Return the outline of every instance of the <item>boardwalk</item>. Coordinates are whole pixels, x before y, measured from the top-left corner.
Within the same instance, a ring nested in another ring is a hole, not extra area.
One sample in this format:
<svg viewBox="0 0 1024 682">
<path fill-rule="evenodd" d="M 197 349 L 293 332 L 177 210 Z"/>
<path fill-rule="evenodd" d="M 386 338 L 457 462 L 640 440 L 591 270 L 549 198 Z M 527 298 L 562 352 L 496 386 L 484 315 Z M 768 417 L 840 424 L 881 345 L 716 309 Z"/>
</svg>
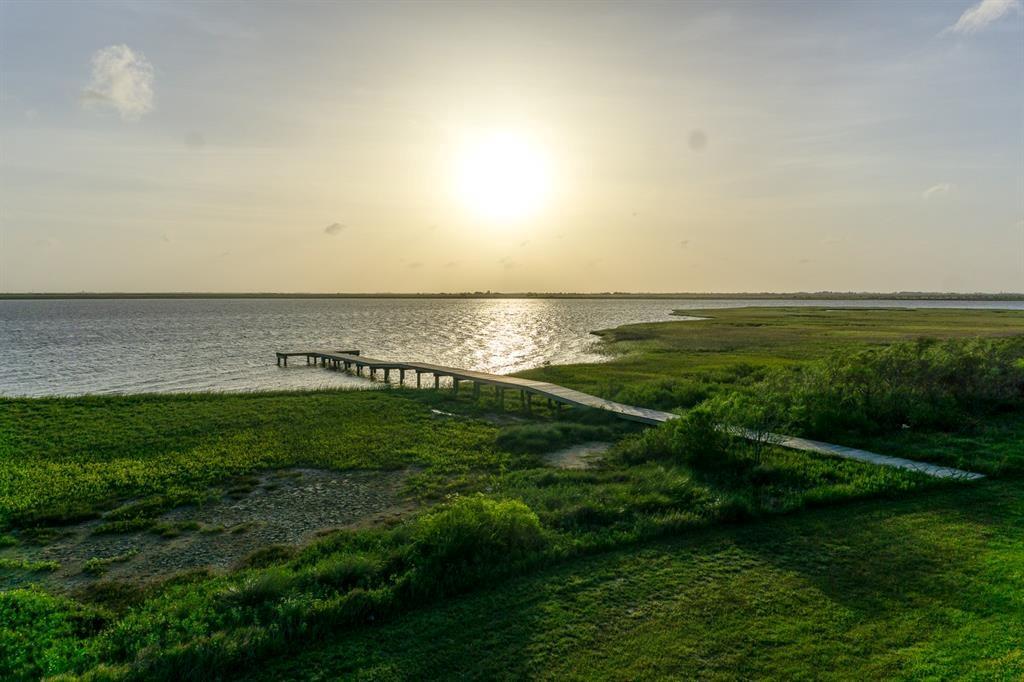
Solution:
<svg viewBox="0 0 1024 682">
<path fill-rule="evenodd" d="M 463 382 L 471 383 L 474 396 L 478 398 L 481 386 L 488 385 L 495 388 L 499 403 L 504 404 L 505 390 L 518 391 L 523 408 L 529 409 L 533 397 L 541 397 L 558 406 L 565 405 L 603 410 L 624 419 L 656 426 L 679 416 L 672 413 L 619 403 L 551 383 L 424 363 L 381 360 L 362 356 L 358 350 L 277 352 L 278 366 L 287 366 L 288 359 L 296 357 L 305 358 L 307 364 L 316 364 L 339 370 L 353 370 L 361 377 L 365 368 L 367 378 L 374 379 L 380 371 L 385 382 L 390 382 L 393 371 L 397 373 L 399 385 L 405 385 L 407 374 L 415 376 L 415 386 L 422 387 L 422 375 L 431 375 L 434 388 L 440 388 L 442 378 L 449 377 L 452 391 L 458 393 Z M 985 478 L 980 474 L 933 464 L 879 454 L 863 450 L 790 436 L 773 434 L 768 438 L 771 442 L 786 448 L 823 454 L 879 465 L 913 471 L 935 477 L 968 480 Z M 756 434 L 738 429 L 734 434 L 751 439 L 757 438 Z"/>
</svg>

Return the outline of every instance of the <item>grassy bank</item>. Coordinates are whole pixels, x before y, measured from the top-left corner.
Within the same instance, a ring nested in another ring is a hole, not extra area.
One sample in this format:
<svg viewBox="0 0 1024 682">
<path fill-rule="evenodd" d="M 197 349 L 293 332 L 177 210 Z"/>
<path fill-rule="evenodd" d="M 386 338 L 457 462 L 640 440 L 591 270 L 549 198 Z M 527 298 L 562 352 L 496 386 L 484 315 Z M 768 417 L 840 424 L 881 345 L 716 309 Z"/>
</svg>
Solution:
<svg viewBox="0 0 1024 682">
<path fill-rule="evenodd" d="M 918 373 L 901 381 L 941 408 L 940 419 L 903 429 L 901 400 L 841 427 L 834 440 L 867 442 L 890 454 L 962 458 L 1002 479 L 967 487 L 909 473 L 738 441 L 715 430 L 717 401 L 754 400 L 770 386 L 819 401 L 818 368 L 839 350 L 882 378 L 901 345 L 864 359 L 854 354 L 926 334 L 939 338 L 1010 337 L 1024 333 L 1024 314 L 993 311 L 715 310 L 713 320 L 630 326 L 604 334 L 616 359 L 608 364 L 541 368 L 528 374 L 637 404 L 683 411 L 704 403 L 671 424 L 650 431 L 588 412 L 511 414 L 461 395 L 403 390 L 232 395 L 108 397 L 0 401 L 0 576 L 9 586 L 36 583 L 43 568 L 24 560 L 25 546 L 45 542 L 53 527 L 101 515 L 103 532 L 117 533 L 156 523 L 166 509 L 240 494 L 238 479 L 259 470 L 292 466 L 411 470 L 405 493 L 420 509 L 394 524 L 333 533 L 301 550 L 269 547 L 227 573 L 200 572 L 149 585 L 94 580 L 72 594 L 57 596 L 37 587 L 0 593 L 0 677 L 33 679 L 41 674 L 84 674 L 95 679 L 208 679 L 251 674 L 265 661 L 306 646 L 308 653 L 279 661 L 273 675 L 315 679 L 318 670 L 392 678 L 510 674 L 555 677 L 812 675 L 811 659 L 869 676 L 915 676 L 980 667 L 1009 677 L 1021 663 L 1012 615 L 1019 609 L 1021 486 L 1024 435 L 1014 340 L 991 346 L 1005 381 L 984 410 L 974 411 L 976 380 L 949 390 L 945 376 L 974 377 L 980 351 L 971 345 L 928 346 Z M 600 467 L 576 472 L 544 465 L 543 454 L 566 445 L 595 440 L 615 443 Z M 772 373 L 793 369 L 800 384 L 776 383 Z M 467 650 L 490 652 L 486 659 L 465 656 Z M 95 562 L 132 560 L 130 552 Z M 806 420 L 807 406 L 789 410 Z"/>
<path fill-rule="evenodd" d="M 376 679 L 511 678 L 556 679 L 951 679 L 1019 679 L 1024 673 L 1022 595 L 1018 578 L 1024 568 L 1024 485 L 1006 481 L 915 496 L 904 500 L 865 503 L 709 531 L 584 558 L 412 614 L 393 623 L 335 639 L 295 657 L 285 657 L 266 668 L 257 680 L 324 680 L 350 676 Z"/>
</svg>

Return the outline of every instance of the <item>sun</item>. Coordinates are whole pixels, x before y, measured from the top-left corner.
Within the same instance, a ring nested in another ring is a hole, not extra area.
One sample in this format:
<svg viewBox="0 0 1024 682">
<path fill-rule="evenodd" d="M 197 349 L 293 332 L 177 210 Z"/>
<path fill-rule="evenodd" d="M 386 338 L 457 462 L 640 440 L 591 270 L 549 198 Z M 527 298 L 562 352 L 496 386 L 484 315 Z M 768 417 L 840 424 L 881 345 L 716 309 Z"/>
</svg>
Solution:
<svg viewBox="0 0 1024 682">
<path fill-rule="evenodd" d="M 543 208 L 551 193 L 551 166 L 549 158 L 542 147 L 526 135 L 504 131 L 484 134 L 467 139 L 458 150 L 455 173 L 455 192 L 459 202 L 477 217 L 495 221 L 516 221 L 534 216 Z"/>
</svg>

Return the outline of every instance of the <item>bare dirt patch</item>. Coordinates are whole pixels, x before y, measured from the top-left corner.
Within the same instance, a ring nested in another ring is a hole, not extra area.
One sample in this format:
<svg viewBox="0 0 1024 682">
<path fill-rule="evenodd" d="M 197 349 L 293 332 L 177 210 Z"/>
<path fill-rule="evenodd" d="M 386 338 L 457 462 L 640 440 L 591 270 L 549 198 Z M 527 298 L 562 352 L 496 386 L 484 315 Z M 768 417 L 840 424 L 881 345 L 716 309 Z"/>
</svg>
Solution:
<svg viewBox="0 0 1024 682">
<path fill-rule="evenodd" d="M 49 573 L 0 575 L 0 589 L 30 582 L 42 582 L 52 589 L 67 590 L 81 587 L 99 579 L 144 583 L 185 571 L 206 568 L 221 572 L 238 565 L 247 555 L 268 545 L 302 545 L 329 530 L 364 526 L 394 520 L 414 507 L 400 492 L 410 471 L 336 471 L 294 468 L 261 473 L 226 496 L 202 506 L 185 506 L 167 512 L 157 520 L 157 529 L 171 529 L 164 536 L 151 529 L 115 534 L 93 533 L 102 521 L 92 521 L 69 528 L 45 546 L 20 545 L 0 551 L 2 557 L 27 559 L 31 561 L 58 561 L 61 567 Z"/>
<path fill-rule="evenodd" d="M 612 445 L 611 443 L 594 441 L 575 445 L 544 455 L 543 459 L 547 465 L 565 469 L 587 469 L 596 465 Z"/>
</svg>

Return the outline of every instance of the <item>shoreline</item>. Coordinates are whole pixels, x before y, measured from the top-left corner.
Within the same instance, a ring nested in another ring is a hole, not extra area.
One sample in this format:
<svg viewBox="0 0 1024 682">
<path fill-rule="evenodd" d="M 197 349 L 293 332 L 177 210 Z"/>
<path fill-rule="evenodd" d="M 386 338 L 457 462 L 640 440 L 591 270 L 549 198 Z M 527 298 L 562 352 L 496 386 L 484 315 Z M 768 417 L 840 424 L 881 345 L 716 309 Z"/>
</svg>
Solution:
<svg viewBox="0 0 1024 682">
<path fill-rule="evenodd" d="M 564 292 L 487 292 L 433 293 L 358 293 L 192 292 L 28 292 L 20 293 L 14 292 L 0 293 L 0 300 L 179 299 L 497 299 L 560 299 L 635 300 L 769 300 L 853 301 L 867 300 L 892 301 L 1024 301 L 1024 293 L 991 293 L 919 292 L 774 292 L 672 293 L 642 292 L 635 293 L 613 292 L 580 293 Z"/>
</svg>

